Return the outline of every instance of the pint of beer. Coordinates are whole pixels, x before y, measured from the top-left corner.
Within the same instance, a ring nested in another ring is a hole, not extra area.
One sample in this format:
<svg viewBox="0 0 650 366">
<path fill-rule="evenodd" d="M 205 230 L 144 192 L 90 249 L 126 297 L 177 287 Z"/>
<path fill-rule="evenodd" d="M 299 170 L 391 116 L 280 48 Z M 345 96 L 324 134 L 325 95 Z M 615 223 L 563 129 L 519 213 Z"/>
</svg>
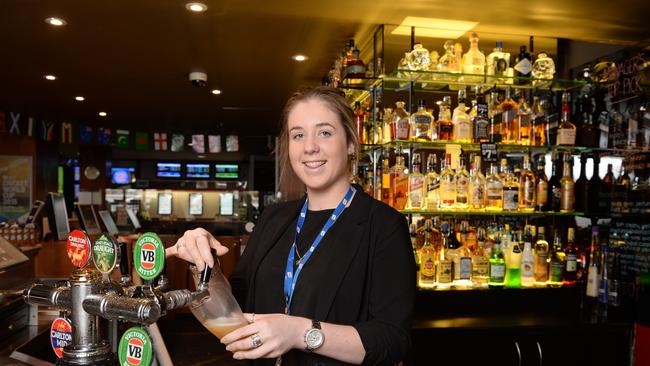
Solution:
<svg viewBox="0 0 650 366">
<path fill-rule="evenodd" d="M 238 328 L 248 324 L 245 319 L 237 318 L 219 318 L 215 319 L 210 319 L 202 324 L 213 334 L 220 339 L 227 334 L 233 331 Z"/>
</svg>

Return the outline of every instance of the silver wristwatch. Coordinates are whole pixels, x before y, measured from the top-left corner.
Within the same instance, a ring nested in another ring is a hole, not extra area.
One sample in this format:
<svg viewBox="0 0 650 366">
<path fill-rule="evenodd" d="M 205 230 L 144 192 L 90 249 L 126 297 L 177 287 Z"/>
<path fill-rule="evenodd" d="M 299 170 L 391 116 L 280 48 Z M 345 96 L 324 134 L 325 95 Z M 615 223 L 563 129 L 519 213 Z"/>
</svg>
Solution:
<svg viewBox="0 0 650 366">
<path fill-rule="evenodd" d="M 304 338 L 305 344 L 305 351 L 311 352 L 319 348 L 323 345 L 324 341 L 324 335 L 321 328 L 320 322 L 317 320 L 312 320 L 312 328 L 308 329 L 305 334 Z"/>
</svg>

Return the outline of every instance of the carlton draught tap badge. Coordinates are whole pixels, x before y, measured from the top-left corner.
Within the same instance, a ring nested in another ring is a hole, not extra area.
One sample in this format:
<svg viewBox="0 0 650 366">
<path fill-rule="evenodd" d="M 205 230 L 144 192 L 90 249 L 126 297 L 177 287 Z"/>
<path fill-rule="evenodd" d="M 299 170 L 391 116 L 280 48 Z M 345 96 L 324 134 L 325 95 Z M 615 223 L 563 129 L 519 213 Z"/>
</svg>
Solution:
<svg viewBox="0 0 650 366">
<path fill-rule="evenodd" d="M 142 235 L 137 241 L 134 247 L 134 255 L 133 255 L 135 267 L 138 274 L 143 280 L 151 280 L 158 276 L 163 269 L 165 256 L 165 249 L 160 238 L 154 233 L 149 232 Z"/>
<path fill-rule="evenodd" d="M 85 232 L 81 230 L 74 230 L 68 235 L 67 242 L 67 253 L 69 258 L 73 265 L 80 268 L 85 266 L 88 262 L 90 258 L 91 246 L 91 242 L 89 238 Z"/>
<path fill-rule="evenodd" d="M 119 253 L 117 244 L 113 238 L 109 235 L 102 233 L 100 237 L 96 238 L 92 249 L 94 265 L 102 274 L 110 274 L 117 264 L 119 258 L 118 253 Z"/>
<path fill-rule="evenodd" d="M 63 348 L 68 345 L 72 343 L 72 331 L 70 322 L 64 318 L 56 318 L 53 322 L 51 326 L 50 333 L 51 345 L 55 353 L 58 358 L 62 358 L 63 354 Z"/>
<path fill-rule="evenodd" d="M 118 350 L 118 355 L 120 366 L 149 366 L 152 360 L 152 342 L 145 330 L 139 327 L 132 327 L 125 332 L 121 338 Z"/>
</svg>

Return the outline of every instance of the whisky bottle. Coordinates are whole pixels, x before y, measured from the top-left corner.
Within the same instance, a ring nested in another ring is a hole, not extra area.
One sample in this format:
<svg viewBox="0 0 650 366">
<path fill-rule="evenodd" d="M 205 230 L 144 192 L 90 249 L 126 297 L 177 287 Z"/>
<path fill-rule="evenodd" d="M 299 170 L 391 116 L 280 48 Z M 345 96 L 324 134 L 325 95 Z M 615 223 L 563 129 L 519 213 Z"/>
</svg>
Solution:
<svg viewBox="0 0 650 366">
<path fill-rule="evenodd" d="M 534 250 L 535 262 L 534 272 L 535 280 L 535 285 L 544 285 L 547 283 L 549 276 L 548 264 L 549 250 L 549 245 L 545 238 L 545 230 L 543 226 L 539 226 L 537 229 L 537 239 Z"/>
<path fill-rule="evenodd" d="M 356 103 L 355 101 L 354 113 L 356 132 L 358 138 L 359 144 L 365 144 L 365 129 L 364 124 L 365 118 L 365 114 L 361 108 L 361 104 L 358 100 Z"/>
<path fill-rule="evenodd" d="M 500 240 L 498 234 L 495 239 L 494 245 L 494 249 L 491 256 L 489 260 L 489 275 L 488 286 L 491 288 L 500 288 L 504 287 L 505 283 L 505 274 L 506 268 L 504 255 L 501 249 Z"/>
<path fill-rule="evenodd" d="M 454 208 L 455 201 L 456 197 L 456 177 L 454 172 L 451 167 L 451 154 L 446 154 L 445 159 L 442 170 L 440 176 L 440 205 L 441 209 L 449 210 Z"/>
<path fill-rule="evenodd" d="M 485 57 L 478 47 L 479 38 L 476 32 L 471 32 L 469 38 L 470 44 L 470 48 L 467 53 L 464 54 L 462 58 L 463 71 L 465 79 L 468 82 L 476 83 L 483 82 L 484 80 L 483 76 L 485 72 Z M 468 76 L 467 74 L 480 75 L 478 76 Z"/>
<path fill-rule="evenodd" d="M 561 189 L 561 195 L 560 212 L 574 212 L 574 181 L 572 176 L 572 172 L 570 164 L 567 160 L 569 156 L 565 156 L 563 171 L 563 175 L 560 181 Z"/>
<path fill-rule="evenodd" d="M 481 173 L 481 156 L 475 156 L 474 165 L 470 174 L 469 188 L 470 202 L 470 208 L 473 210 L 481 210 L 485 209 L 486 201 L 486 180 L 485 176 Z"/>
<path fill-rule="evenodd" d="M 533 96 L 533 105 L 531 108 L 531 121 L 533 130 L 531 134 L 531 141 L 530 145 L 535 146 L 543 146 L 547 145 L 547 137 L 546 114 L 546 109 L 545 104 L 541 101 L 539 96 Z"/>
<path fill-rule="evenodd" d="M 489 141 L 492 143 L 498 143 L 502 142 L 503 138 L 503 115 L 500 109 L 500 104 L 498 96 L 498 92 L 494 91 L 490 93 L 490 101 L 488 111 L 488 115 L 490 120 L 489 131 Z"/>
<path fill-rule="evenodd" d="M 431 141 L 431 129 L 433 125 L 433 116 L 428 112 L 426 108 L 426 101 L 422 99 L 418 101 L 418 108 L 417 112 L 411 115 L 411 128 L 412 126 L 411 140 L 418 141 Z"/>
<path fill-rule="evenodd" d="M 518 108 L 518 104 L 511 98 L 511 88 L 507 86 L 505 94 L 505 98 L 501 104 L 499 105 L 499 109 L 502 113 L 502 122 L 505 130 L 505 134 L 503 137 L 503 142 L 509 144 L 516 144 L 518 136 L 519 136 L 518 125 L 516 117 L 516 112 Z"/>
<path fill-rule="evenodd" d="M 534 270 L 535 266 L 535 258 L 533 254 L 532 248 L 532 244 L 533 236 L 532 229 L 529 227 L 525 229 L 524 240 L 524 248 L 522 256 L 521 269 L 521 282 L 522 286 L 527 287 L 533 286 L 535 279 L 535 274 Z"/>
<path fill-rule="evenodd" d="M 541 212 L 550 210 L 550 203 L 548 194 L 549 188 L 548 178 L 546 176 L 544 169 L 544 157 L 540 156 L 537 167 L 536 184 L 536 210 Z"/>
<path fill-rule="evenodd" d="M 432 223 L 430 219 L 426 219 L 424 226 L 424 236 L 425 238 L 424 243 L 420 251 L 420 269 L 418 285 L 424 288 L 431 288 L 435 286 L 436 276 L 436 250 L 434 245 L 432 242 Z"/>
<path fill-rule="evenodd" d="M 440 208 L 440 177 L 437 171 L 437 157 L 435 153 L 430 153 L 427 158 L 427 171 L 425 179 L 426 187 L 426 209 L 431 210 L 436 210 Z"/>
<path fill-rule="evenodd" d="M 477 244 L 472 254 L 472 281 L 475 287 L 483 287 L 487 286 L 489 275 L 489 260 L 486 254 L 485 244 L 486 238 L 486 233 L 484 228 L 477 228 Z"/>
<path fill-rule="evenodd" d="M 437 135 L 439 140 L 444 141 L 451 141 L 453 138 L 453 129 L 454 125 L 451 119 L 451 96 L 444 96 L 443 101 L 438 104 L 440 108 L 438 121 L 436 123 Z"/>
<path fill-rule="evenodd" d="M 408 196 L 407 209 L 413 209 L 418 210 L 424 208 L 425 192 L 425 188 L 424 184 L 425 178 L 421 171 L 421 158 L 419 153 L 414 153 L 412 161 L 412 171 L 408 178 Z"/>
<path fill-rule="evenodd" d="M 498 174 L 498 170 L 496 164 L 492 163 L 490 167 L 490 173 L 486 179 L 486 211 L 501 211 L 503 206 L 503 182 Z"/>
<path fill-rule="evenodd" d="M 474 142 L 477 143 L 489 142 L 489 127 L 490 123 L 488 115 L 488 105 L 485 100 L 483 93 L 481 91 L 480 86 L 476 86 L 476 115 L 472 118 Z"/>
<path fill-rule="evenodd" d="M 519 207 L 519 183 L 513 173 L 506 171 L 506 176 L 503 187 L 503 211 L 518 211 Z"/>
<path fill-rule="evenodd" d="M 518 144 L 525 145 L 531 145 L 531 136 L 532 128 L 531 118 L 532 112 L 526 100 L 525 93 L 523 89 L 520 92 L 518 108 L 516 114 L 516 120 L 518 135 L 516 138 Z"/>
<path fill-rule="evenodd" d="M 438 287 L 449 287 L 451 284 L 453 276 L 453 267 L 452 262 L 448 255 L 449 245 L 449 224 L 444 221 L 441 225 L 442 243 L 441 248 L 438 252 L 436 264 L 437 281 Z"/>
<path fill-rule="evenodd" d="M 401 101 L 396 102 L 396 107 L 394 111 L 391 115 L 390 123 L 391 129 L 391 136 L 392 140 L 408 140 L 410 135 L 410 117 L 409 113 L 405 109 L 405 102 Z"/>
<path fill-rule="evenodd" d="M 576 138 L 576 126 L 570 122 L 570 108 L 569 103 L 570 95 L 568 92 L 564 92 L 562 96 L 562 112 L 561 119 L 560 123 L 558 127 L 557 140 L 556 145 L 561 146 L 574 146 Z"/>
<path fill-rule="evenodd" d="M 397 210 L 402 210 L 405 208 L 408 195 L 408 174 L 406 174 L 406 169 L 404 161 L 404 156 L 400 154 L 396 154 L 396 163 L 391 169 L 391 185 L 393 192 L 393 207 Z"/>
<path fill-rule="evenodd" d="M 520 176 L 519 185 L 519 211 L 530 212 L 535 211 L 536 203 L 536 186 L 535 177 L 531 169 L 530 159 L 528 155 L 523 156 L 523 169 Z"/>
<path fill-rule="evenodd" d="M 571 286 L 575 285 L 577 276 L 577 269 L 578 249 L 575 243 L 575 228 L 568 228 L 567 242 L 563 250 L 565 254 L 565 262 L 566 264 L 563 279 L 563 284 Z"/>
<path fill-rule="evenodd" d="M 506 269 L 506 282 L 505 286 L 508 288 L 520 288 L 522 283 L 521 282 L 521 275 L 522 255 L 523 255 L 521 247 L 520 239 L 516 234 L 510 245 L 508 253 L 508 257 Z"/>
<path fill-rule="evenodd" d="M 458 106 L 454 110 L 452 119 L 453 127 L 453 141 L 460 143 L 468 143 L 472 142 L 472 129 L 469 115 L 467 114 L 466 109 L 467 109 L 465 104 L 466 98 L 466 92 L 464 89 L 458 91 Z"/>
<path fill-rule="evenodd" d="M 465 166 L 464 156 L 460 155 L 460 163 L 456 175 L 456 185 L 455 192 L 456 190 L 455 207 L 461 210 L 469 208 L 469 174 Z"/>
<path fill-rule="evenodd" d="M 557 229 L 554 236 L 553 245 L 550 255 L 550 272 L 548 284 L 552 287 L 561 287 L 563 283 L 564 272 L 566 267 L 565 256 L 562 250 L 561 238 Z"/>
</svg>

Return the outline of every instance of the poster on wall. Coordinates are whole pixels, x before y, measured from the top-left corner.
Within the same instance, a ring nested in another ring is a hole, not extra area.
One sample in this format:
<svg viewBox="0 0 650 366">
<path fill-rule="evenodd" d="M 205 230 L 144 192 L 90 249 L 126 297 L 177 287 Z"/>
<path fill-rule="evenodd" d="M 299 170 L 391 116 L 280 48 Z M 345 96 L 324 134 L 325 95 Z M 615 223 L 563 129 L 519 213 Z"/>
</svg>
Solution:
<svg viewBox="0 0 650 366">
<path fill-rule="evenodd" d="M 32 204 L 32 158 L 29 156 L 5 155 L 0 155 L 0 222 L 10 220 L 15 220 L 30 211 Z"/>
</svg>

